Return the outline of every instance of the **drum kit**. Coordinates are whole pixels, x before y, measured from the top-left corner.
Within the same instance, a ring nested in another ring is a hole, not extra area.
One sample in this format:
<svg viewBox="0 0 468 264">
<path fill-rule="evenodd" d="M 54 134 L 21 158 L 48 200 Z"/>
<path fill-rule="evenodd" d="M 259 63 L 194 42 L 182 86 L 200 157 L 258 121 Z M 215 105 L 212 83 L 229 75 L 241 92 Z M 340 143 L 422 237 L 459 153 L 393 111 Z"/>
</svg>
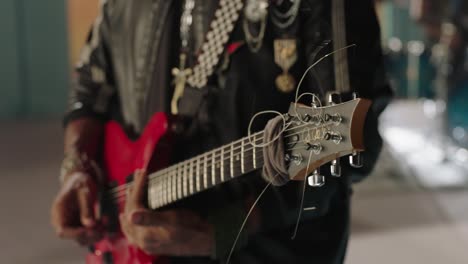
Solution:
<svg viewBox="0 0 468 264">
<path fill-rule="evenodd" d="M 386 20 L 384 16 L 382 23 L 384 43 L 383 42 L 387 73 L 397 98 L 403 98 L 413 100 L 427 99 L 439 103 L 436 105 L 443 105 L 442 118 L 444 134 L 455 144 L 463 148 L 468 148 L 468 51 L 468 47 L 460 47 L 455 50 L 451 43 L 455 37 L 460 37 L 456 26 L 448 20 L 440 24 L 440 34 L 435 44 L 417 37 L 408 39 L 409 34 L 402 32 L 385 32 L 387 24 L 393 24 L 389 28 L 403 28 L 394 23 L 400 23 L 391 17 Z M 416 23 L 412 22 L 413 26 L 418 27 Z"/>
</svg>

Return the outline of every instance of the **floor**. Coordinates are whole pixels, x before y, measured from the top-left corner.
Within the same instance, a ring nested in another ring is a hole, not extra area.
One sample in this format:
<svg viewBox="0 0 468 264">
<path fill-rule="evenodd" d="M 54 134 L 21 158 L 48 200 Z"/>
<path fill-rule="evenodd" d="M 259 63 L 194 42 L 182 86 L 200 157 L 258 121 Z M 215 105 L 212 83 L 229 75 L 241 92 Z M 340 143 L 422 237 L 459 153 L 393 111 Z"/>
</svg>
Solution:
<svg viewBox="0 0 468 264">
<path fill-rule="evenodd" d="M 391 145 L 387 145 L 383 152 L 375 173 L 362 183 L 356 185 L 352 218 L 352 235 L 346 264 L 392 264 L 396 263 L 429 264 L 468 264 L 468 189 L 448 185 L 439 186 L 422 184 L 417 171 L 405 162 Z M 49 209 L 50 203 L 58 187 L 57 177 L 61 154 L 62 135 L 60 121 L 25 121 L 23 122 L 0 123 L 0 207 L 3 211 L 0 221 L 0 234 L 4 235 L 0 242 L 1 263 L 29 264 L 34 263 L 63 264 L 83 263 L 82 256 L 84 251 L 73 244 L 56 239 L 49 224 Z M 437 171 L 438 166 L 433 164 L 434 168 L 430 172 L 434 178 L 445 178 L 444 172 Z"/>
</svg>

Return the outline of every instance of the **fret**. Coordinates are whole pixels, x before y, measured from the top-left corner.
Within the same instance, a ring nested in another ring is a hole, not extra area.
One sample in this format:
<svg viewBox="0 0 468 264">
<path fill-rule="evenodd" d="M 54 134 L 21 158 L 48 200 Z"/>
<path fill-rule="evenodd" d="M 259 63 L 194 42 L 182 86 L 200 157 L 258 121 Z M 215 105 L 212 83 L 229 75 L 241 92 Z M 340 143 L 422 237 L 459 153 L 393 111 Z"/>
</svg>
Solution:
<svg viewBox="0 0 468 264">
<path fill-rule="evenodd" d="M 225 181 L 224 172 L 225 171 L 224 164 L 224 147 L 225 146 L 221 147 L 221 152 L 220 157 L 221 155 L 220 168 L 220 172 L 221 182 L 224 182 Z"/>
<path fill-rule="evenodd" d="M 245 172 L 244 157 L 244 139 L 241 139 L 241 173 L 244 174 Z"/>
<path fill-rule="evenodd" d="M 240 151 L 238 150 L 242 148 L 242 147 L 238 145 L 240 142 L 235 142 L 233 145 L 233 158 L 232 156 L 233 177 L 243 174 L 242 169 L 242 164 L 241 157 L 242 155 Z"/>
<path fill-rule="evenodd" d="M 157 197 L 155 203 L 156 206 L 152 208 L 158 208 L 162 206 L 162 196 L 160 182 L 158 182 L 157 185 L 157 191 L 156 195 Z"/>
<path fill-rule="evenodd" d="M 217 185 L 216 184 L 216 150 L 213 150 L 212 153 L 212 158 L 211 163 L 212 161 L 211 168 L 211 186 Z"/>
<path fill-rule="evenodd" d="M 253 148 L 253 146 L 250 142 L 249 138 L 247 137 L 243 139 L 244 143 L 244 155 L 245 159 L 243 160 L 244 166 L 244 173 L 246 173 L 254 169 L 254 164 L 253 155 L 251 152 Z M 252 154 L 252 157 L 250 157 L 251 155 Z"/>
<path fill-rule="evenodd" d="M 170 181 L 170 172 L 171 174 L 170 168 L 165 174 L 164 178 L 165 188 L 166 204 L 169 204 L 170 202 L 170 186 L 171 188 Z"/>
<path fill-rule="evenodd" d="M 163 185 L 164 181 L 164 177 L 161 175 L 154 176 L 157 178 L 158 178 L 159 194 L 158 193 L 160 204 L 160 206 L 164 205 L 164 187 Z"/>
<path fill-rule="evenodd" d="M 167 204 L 167 198 L 166 189 L 167 191 L 166 182 L 166 173 L 165 173 L 160 176 L 161 177 L 162 193 L 162 204 L 165 205 Z"/>
<path fill-rule="evenodd" d="M 256 157 L 257 159 L 256 149 L 255 145 L 252 145 L 252 156 L 253 168 L 255 169 L 257 168 L 257 164 Z M 252 142 L 255 144 L 257 144 L 256 139 L 256 134 L 253 134 L 253 138 Z"/>
<path fill-rule="evenodd" d="M 208 186 L 207 180 L 207 176 L 208 172 L 207 171 L 208 155 L 210 153 L 206 153 L 204 156 L 204 162 L 203 167 L 204 165 L 204 171 L 203 175 L 204 181 L 203 180 L 204 186 L 204 188 L 207 188 Z"/>
<path fill-rule="evenodd" d="M 188 163 L 184 163 L 183 168 L 183 197 L 189 196 L 188 195 L 188 171 L 187 164 L 190 164 Z"/>
<path fill-rule="evenodd" d="M 182 198 L 182 185 L 183 169 L 182 164 L 180 164 L 177 169 L 177 197 L 178 199 Z"/>
<path fill-rule="evenodd" d="M 172 171 L 169 169 L 166 175 L 167 179 L 167 186 L 168 190 L 167 195 L 167 200 L 170 204 L 171 203 L 173 202 L 172 197 Z"/>
<path fill-rule="evenodd" d="M 201 157 L 200 155 L 197 159 L 196 170 L 196 190 L 199 191 L 201 190 L 201 186 L 200 188 L 201 182 L 201 173 L 200 169 L 201 171 L 200 165 L 201 161 Z"/>
<path fill-rule="evenodd" d="M 171 176 L 172 180 L 172 202 L 175 202 L 177 199 L 176 189 L 177 187 L 177 168 L 176 166 L 173 170 L 172 177 Z"/>
<path fill-rule="evenodd" d="M 157 206 L 158 206 L 156 202 L 157 202 L 157 191 L 155 187 L 157 187 L 157 185 L 151 185 L 149 189 L 148 201 L 150 208 L 157 208 Z"/>
<path fill-rule="evenodd" d="M 195 164 L 194 165 L 195 161 L 193 159 L 189 161 L 189 193 L 192 194 L 194 193 L 194 187 L 193 176 L 194 178 L 193 168 Z"/>
<path fill-rule="evenodd" d="M 178 200 L 211 187 L 235 177 L 242 175 L 263 166 L 263 155 L 261 147 L 255 147 L 252 143 L 258 143 L 261 133 L 251 135 L 251 140 L 247 137 L 185 161 L 174 165 L 153 175 L 150 182 L 148 190 L 148 203 L 151 208 L 155 209 L 175 202 Z"/>
<path fill-rule="evenodd" d="M 164 174 L 160 174 L 162 175 L 158 175 L 161 179 L 161 202 L 163 206 L 167 204 L 166 185 L 166 178 Z"/>
<path fill-rule="evenodd" d="M 234 174 L 234 144 L 231 144 L 230 147 L 230 175 L 232 179 L 235 175 Z"/>
<path fill-rule="evenodd" d="M 148 190 L 148 200 L 150 208 L 154 208 L 158 205 L 156 204 L 157 198 L 157 186 L 156 182 L 153 181 L 150 186 Z"/>
<path fill-rule="evenodd" d="M 163 202 L 163 198 L 162 200 L 163 195 L 162 191 L 163 191 L 161 183 L 161 178 L 156 176 L 157 192 L 158 190 L 157 195 L 157 201 L 158 207 L 161 207 Z"/>
<path fill-rule="evenodd" d="M 155 208 L 160 207 L 161 199 L 161 191 L 160 180 L 157 176 L 153 181 L 152 191 L 154 193 L 150 196 L 152 196 L 152 200 L 155 200 L 153 204 L 154 205 L 153 208 Z"/>
<path fill-rule="evenodd" d="M 165 190 L 166 204 L 169 204 L 170 202 L 170 181 L 169 183 L 170 177 L 170 170 L 169 170 L 165 173 L 164 180 Z"/>
</svg>

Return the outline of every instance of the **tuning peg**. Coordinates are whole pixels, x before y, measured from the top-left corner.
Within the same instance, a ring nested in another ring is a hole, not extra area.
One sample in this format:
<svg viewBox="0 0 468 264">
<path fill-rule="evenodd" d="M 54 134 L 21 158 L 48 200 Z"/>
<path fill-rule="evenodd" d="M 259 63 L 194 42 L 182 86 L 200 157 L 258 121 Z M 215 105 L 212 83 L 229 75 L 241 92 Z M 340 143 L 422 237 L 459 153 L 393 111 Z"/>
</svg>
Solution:
<svg viewBox="0 0 468 264">
<path fill-rule="evenodd" d="M 337 104 L 341 103 L 341 98 L 340 94 L 335 92 L 332 92 L 328 94 L 328 102 L 330 105 Z"/>
<path fill-rule="evenodd" d="M 363 162 L 361 154 L 357 152 L 352 152 L 354 153 L 349 156 L 349 162 L 352 167 L 357 168 L 361 168 L 363 166 Z"/>
<path fill-rule="evenodd" d="M 307 179 L 308 181 L 308 185 L 312 187 L 322 187 L 325 183 L 325 177 L 322 175 L 320 175 L 320 170 L 319 168 L 313 172 Z"/>
<path fill-rule="evenodd" d="M 306 143 L 306 149 L 309 150 L 313 151 L 313 153 L 317 155 L 321 152 L 323 148 L 321 144 L 320 143 L 312 144 L 310 143 Z"/>
<path fill-rule="evenodd" d="M 332 176 L 336 177 L 340 177 L 341 175 L 341 169 L 340 160 L 338 159 L 336 159 L 331 162 L 330 171 Z"/>
</svg>

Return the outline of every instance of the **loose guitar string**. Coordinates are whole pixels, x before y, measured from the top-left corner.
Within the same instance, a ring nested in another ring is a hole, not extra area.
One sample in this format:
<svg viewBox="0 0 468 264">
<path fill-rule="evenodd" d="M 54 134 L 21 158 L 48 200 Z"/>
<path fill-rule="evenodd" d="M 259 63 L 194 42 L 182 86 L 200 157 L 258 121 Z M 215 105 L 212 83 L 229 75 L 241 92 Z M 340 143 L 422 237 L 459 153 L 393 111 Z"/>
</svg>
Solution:
<svg viewBox="0 0 468 264">
<path fill-rule="evenodd" d="M 177 167 L 190 162 L 193 162 L 193 160 L 199 159 L 212 153 L 214 151 L 211 151 L 194 158 L 184 161 L 179 164 L 176 164 L 160 171 L 155 173 L 159 175 L 150 176 L 150 180 L 155 180 L 158 176 L 167 175 L 163 172 L 166 170 Z M 323 124 L 325 125 L 317 126 L 313 127 L 304 129 L 295 133 L 289 134 L 283 138 L 288 138 L 297 135 L 301 133 L 308 133 L 312 130 L 323 129 L 331 125 L 327 124 Z M 125 191 L 125 188 L 131 183 L 127 183 L 114 188 L 110 192 L 112 193 L 116 192 Z M 289 131 L 301 128 L 302 127 L 310 125 L 311 124 L 303 124 L 305 125 L 300 125 L 285 131 Z M 261 148 L 256 146 L 251 147 L 249 146 L 243 151 L 246 152 L 252 150 L 255 148 Z M 215 161 L 220 161 L 221 153 L 219 153 L 214 157 Z M 237 146 L 232 149 L 232 151 L 238 150 L 242 148 L 242 146 Z M 213 157 L 210 157 L 207 164 L 211 164 Z M 259 132 L 251 136 L 254 137 L 264 132 Z M 263 140 L 263 136 L 254 140 L 257 141 Z M 196 167 L 196 164 L 191 164 L 195 166 L 187 167 L 188 169 Z M 225 161 L 231 158 L 227 157 L 222 160 Z M 238 142 L 234 142 L 231 144 L 235 144 Z M 296 144 L 301 142 L 295 142 Z M 250 154 L 251 152 L 246 153 Z M 223 153 L 225 154 L 229 152 Z M 231 151 L 231 149 L 228 150 Z"/>
<path fill-rule="evenodd" d="M 312 96 L 312 105 L 315 97 L 321 108 L 321 102 L 318 97 L 314 94 L 310 93 L 304 93 L 299 96 L 299 91 L 303 81 L 304 81 L 305 77 L 309 71 L 326 58 L 342 50 L 352 47 L 357 46 L 354 44 L 349 45 L 331 52 L 323 56 L 310 66 L 306 70 L 302 76 L 296 88 L 295 100 L 294 105 L 294 111 L 299 120 L 303 123 L 302 127 L 303 126 L 311 125 L 305 121 L 301 118 L 297 111 L 297 107 L 298 101 L 301 97 L 308 94 Z M 267 113 L 277 113 L 285 118 L 281 113 L 272 110 L 268 110 L 256 114 L 252 119 L 257 117 L 262 114 Z M 128 183 L 112 189 L 112 192 L 117 192 L 123 188 L 124 190 L 132 183 Z M 251 131 L 252 120 L 249 124 L 248 138 L 251 142 Z M 162 170 L 159 175 L 158 173 L 149 179 L 154 181 L 154 178 L 165 175 Z M 245 139 L 243 138 L 230 144 L 236 144 L 237 142 L 241 142 Z M 267 143 L 272 143 L 280 137 L 278 136 L 272 140 Z M 191 160 L 180 163 L 173 166 L 179 166 Z M 204 155 L 208 155 L 212 151 L 203 154 L 199 157 L 203 157 Z M 261 132 L 257 132 L 254 136 L 263 133 Z M 288 130 L 284 129 L 279 135 Z M 269 144 L 264 143 L 265 146 Z M 296 130 L 297 128 L 291 128 Z M 254 147 L 256 146 L 251 143 Z M 172 166 L 167 169 L 172 167 Z"/>
<path fill-rule="evenodd" d="M 263 195 L 268 189 L 272 184 L 271 182 L 267 183 L 267 184 L 251 206 L 243 221 L 234 241 L 227 259 L 226 264 L 229 264 L 236 245 L 240 237 L 241 233 L 245 227 L 246 224 L 250 216 L 257 204 L 260 200 Z M 279 174 L 277 174 L 276 173 L 275 178 L 279 176 Z"/>
<path fill-rule="evenodd" d="M 291 238 L 291 240 L 294 240 L 296 237 L 298 229 L 302 215 L 302 211 L 304 210 L 304 205 L 305 195 L 306 183 L 307 179 L 304 179 L 303 183 L 303 187 L 302 192 L 300 204 L 298 212 L 298 216 L 296 222 L 295 228 L 293 234 Z M 308 162 L 306 172 L 309 170 L 311 158 L 312 156 L 312 151 L 310 151 L 309 154 Z"/>
<path fill-rule="evenodd" d="M 321 61 L 339 51 L 355 46 L 355 44 L 350 45 L 334 51 L 325 55 L 318 60 L 306 69 L 299 82 L 296 88 L 296 95 L 294 105 L 294 109 L 295 113 L 299 120 L 305 123 L 297 112 L 297 103 L 300 98 L 299 94 L 299 90 L 304 79 L 308 72 L 317 65 Z M 246 222 L 251 212 L 259 200 L 260 200 L 264 193 L 272 183 L 270 181 L 265 188 L 262 193 L 259 194 L 255 203 L 251 207 L 243 223 L 240 228 L 237 236 L 232 247 L 228 258 L 226 263 L 229 264 L 231 257 L 236 245 L 241 232 L 242 232 Z M 303 184 L 303 190 L 301 199 L 301 203 L 299 208 L 299 212 L 296 223 L 295 229 L 293 234 L 292 239 L 295 239 L 299 225 L 302 214 L 303 206 L 305 196 L 306 178 Z M 312 150 L 309 153 L 309 159 L 306 171 L 308 171 L 310 165 L 310 161 L 312 154 Z M 316 97 L 316 95 L 312 95 L 312 99 Z M 318 101 L 321 106 L 321 102 L 319 99 Z"/>
<path fill-rule="evenodd" d="M 233 253 L 241 234 L 244 229 L 247 222 L 251 214 L 263 195 L 270 186 L 272 186 L 272 182 L 269 182 L 258 196 L 255 201 L 251 206 L 241 225 L 234 241 L 227 259 L 226 264 L 229 264 Z M 304 201 L 306 181 L 303 182 L 303 187 L 301 201 L 299 209 L 299 213 L 296 224 L 295 229 L 295 230 L 291 239 L 295 239 L 300 221 L 300 220 L 302 213 Z M 309 152 L 309 156 L 308 163 L 306 171 L 308 171 L 310 165 L 310 161 L 312 156 L 312 152 L 313 151 Z M 277 177 L 280 175 L 278 174 L 277 174 L 273 177 Z"/>
</svg>

